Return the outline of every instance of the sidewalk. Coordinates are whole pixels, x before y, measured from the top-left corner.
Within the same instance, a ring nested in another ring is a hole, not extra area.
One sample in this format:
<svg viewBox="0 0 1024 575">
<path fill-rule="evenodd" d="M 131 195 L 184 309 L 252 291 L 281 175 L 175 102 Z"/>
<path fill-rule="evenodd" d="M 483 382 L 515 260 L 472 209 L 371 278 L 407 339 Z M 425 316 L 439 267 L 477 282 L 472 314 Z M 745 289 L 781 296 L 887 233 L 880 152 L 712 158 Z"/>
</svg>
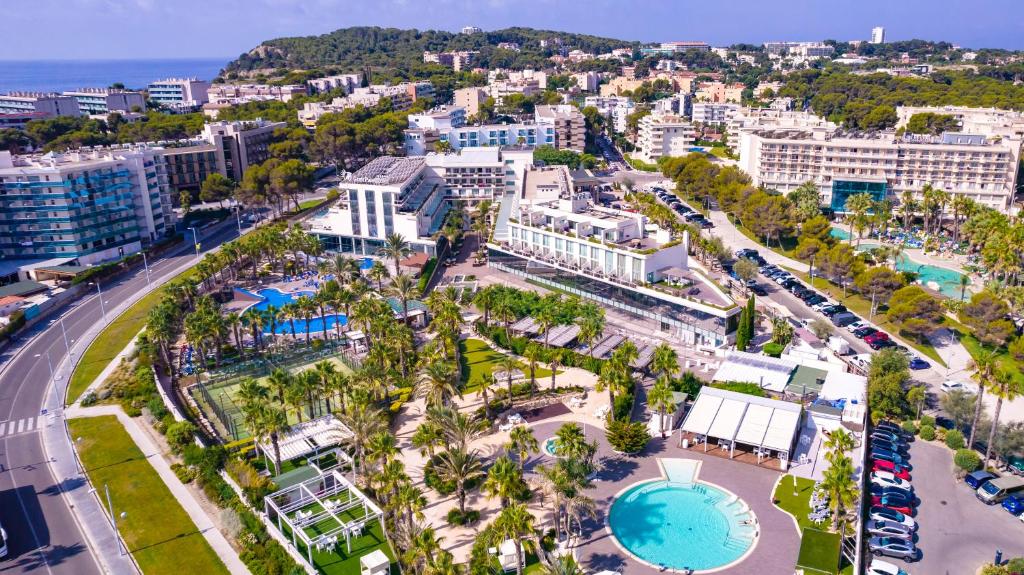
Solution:
<svg viewBox="0 0 1024 575">
<path fill-rule="evenodd" d="M 713 236 L 720 237 L 732 252 L 742 249 L 755 249 L 769 263 L 779 266 L 783 266 L 804 273 L 808 272 L 808 265 L 802 262 L 784 256 L 752 240 L 738 230 L 734 224 L 728 220 L 727 214 L 719 210 L 710 210 L 709 218 L 715 226 L 709 233 Z"/>
<path fill-rule="evenodd" d="M 191 492 L 177 477 L 159 449 L 134 418 L 128 417 L 119 406 L 102 405 L 88 408 L 73 406 L 64 411 L 68 419 L 75 418 L 115 415 L 176 499 L 195 524 L 198 529 L 232 574 L 249 574 L 250 572 L 227 540 L 217 528 Z"/>
</svg>

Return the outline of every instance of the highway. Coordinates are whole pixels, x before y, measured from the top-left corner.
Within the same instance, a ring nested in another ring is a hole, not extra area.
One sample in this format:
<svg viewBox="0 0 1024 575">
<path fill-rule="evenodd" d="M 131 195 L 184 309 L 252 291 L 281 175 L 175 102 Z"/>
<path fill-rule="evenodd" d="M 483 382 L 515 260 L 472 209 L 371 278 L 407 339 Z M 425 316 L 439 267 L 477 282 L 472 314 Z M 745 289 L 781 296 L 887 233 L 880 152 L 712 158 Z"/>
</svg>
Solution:
<svg viewBox="0 0 1024 575">
<path fill-rule="evenodd" d="M 44 572 L 55 575 L 88 575 L 101 572 L 100 565 L 60 492 L 75 485 L 58 485 L 45 455 L 40 430 L 47 425 L 64 425 L 61 420 L 42 416 L 52 369 L 56 370 L 68 353 L 67 343 L 72 346 L 93 326 L 103 320 L 99 297 L 94 294 L 75 301 L 51 314 L 52 318 L 19 335 L 19 340 L 0 356 L 0 519 L 10 538 L 10 556 L 0 563 L 0 570 L 9 573 Z M 142 269 L 102 285 L 104 307 L 109 310 L 147 286 L 146 272 Z M 187 231 L 186 245 L 168 256 L 150 262 L 150 278 L 154 285 L 166 283 L 182 265 L 197 259 Z M 232 219 L 199 238 L 203 253 L 239 236 Z M 66 387 L 66 377 L 55 383 Z M 107 519 L 78 517 L 87 521 Z M 63 317 L 63 329 L 59 317 Z"/>
</svg>

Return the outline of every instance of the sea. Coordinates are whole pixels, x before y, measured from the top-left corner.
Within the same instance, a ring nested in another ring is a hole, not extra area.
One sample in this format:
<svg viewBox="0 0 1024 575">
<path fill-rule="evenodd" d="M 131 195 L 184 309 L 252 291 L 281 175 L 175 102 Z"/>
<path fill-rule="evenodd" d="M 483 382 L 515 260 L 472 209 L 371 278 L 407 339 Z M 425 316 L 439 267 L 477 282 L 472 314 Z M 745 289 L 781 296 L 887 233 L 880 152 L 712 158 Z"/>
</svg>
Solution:
<svg viewBox="0 0 1024 575">
<path fill-rule="evenodd" d="M 119 81 L 128 88 L 141 89 L 154 81 L 174 77 L 195 77 L 205 80 L 212 80 L 231 59 L 227 57 L 217 58 L 187 59 L 105 60 L 36 60 L 30 61 L 0 60 L 0 94 L 14 91 L 57 92 L 89 87 L 107 87 Z"/>
</svg>

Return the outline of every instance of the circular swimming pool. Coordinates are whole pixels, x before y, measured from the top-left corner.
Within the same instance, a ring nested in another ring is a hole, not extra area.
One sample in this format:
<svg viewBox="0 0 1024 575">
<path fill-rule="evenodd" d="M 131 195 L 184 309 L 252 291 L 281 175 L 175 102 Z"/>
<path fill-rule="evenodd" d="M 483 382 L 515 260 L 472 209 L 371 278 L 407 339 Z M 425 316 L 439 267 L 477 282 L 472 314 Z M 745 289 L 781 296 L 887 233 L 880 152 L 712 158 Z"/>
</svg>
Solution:
<svg viewBox="0 0 1024 575">
<path fill-rule="evenodd" d="M 618 496 L 611 507 L 608 520 L 610 530 L 620 545 L 638 559 L 655 567 L 681 571 L 704 571 L 718 569 L 738 561 L 754 546 L 757 535 L 756 521 L 747 504 L 735 496 L 705 483 L 679 484 L 661 480 L 641 483 L 629 488 Z"/>
<path fill-rule="evenodd" d="M 543 452 L 548 455 L 554 457 L 560 457 L 558 443 L 556 437 L 551 437 L 546 440 L 542 445 Z"/>
</svg>

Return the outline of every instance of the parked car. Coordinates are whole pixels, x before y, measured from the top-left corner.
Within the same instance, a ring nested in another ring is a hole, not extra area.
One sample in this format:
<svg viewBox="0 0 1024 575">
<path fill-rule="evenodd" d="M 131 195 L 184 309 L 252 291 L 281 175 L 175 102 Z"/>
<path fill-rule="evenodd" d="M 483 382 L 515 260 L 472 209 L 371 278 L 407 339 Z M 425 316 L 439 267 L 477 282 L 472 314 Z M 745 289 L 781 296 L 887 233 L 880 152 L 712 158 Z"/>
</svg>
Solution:
<svg viewBox="0 0 1024 575">
<path fill-rule="evenodd" d="M 823 309 L 822 312 L 824 316 L 831 318 L 838 314 L 845 313 L 849 311 L 844 305 L 838 304 L 831 307 Z"/>
<path fill-rule="evenodd" d="M 824 297 L 818 294 L 814 294 L 814 295 L 806 299 L 805 302 L 806 305 L 811 306 L 826 301 Z"/>
<path fill-rule="evenodd" d="M 965 476 L 964 481 L 967 486 L 974 491 L 976 491 L 984 484 L 997 477 L 997 476 L 990 472 L 984 470 L 980 470 L 968 474 Z"/>
<path fill-rule="evenodd" d="M 895 537 L 912 541 L 914 536 L 913 531 L 898 523 L 885 521 L 869 520 L 865 522 L 865 531 L 872 536 L 891 537 Z"/>
<path fill-rule="evenodd" d="M 885 507 L 870 507 L 868 515 L 868 519 L 879 521 L 883 521 L 901 524 L 911 530 L 916 530 L 918 526 L 916 520 L 909 516 L 893 509 Z"/>
<path fill-rule="evenodd" d="M 860 319 L 857 316 L 851 313 L 845 312 L 844 313 L 840 313 L 833 316 L 831 318 L 832 323 L 838 327 L 844 327 Z"/>
<path fill-rule="evenodd" d="M 898 464 L 906 463 L 910 457 L 882 447 L 872 447 L 869 457 L 874 461 L 882 460 L 885 461 L 889 461 Z"/>
<path fill-rule="evenodd" d="M 1013 515 L 1017 516 L 1024 512 L 1024 496 L 1018 496 L 1012 495 L 1004 499 L 1002 503 L 1003 508 Z"/>
<path fill-rule="evenodd" d="M 852 332 L 854 336 L 860 339 L 864 339 L 867 337 L 880 332 L 877 328 L 870 326 L 866 326 Z"/>
<path fill-rule="evenodd" d="M 945 380 L 941 385 L 941 390 L 945 392 L 956 391 L 964 391 L 970 393 L 976 393 L 976 387 L 972 384 L 955 380 Z"/>
<path fill-rule="evenodd" d="M 877 351 L 883 349 L 897 346 L 892 340 L 886 339 L 872 341 L 868 345 L 872 350 Z"/>
<path fill-rule="evenodd" d="M 886 333 L 881 331 L 875 330 L 874 332 L 867 335 L 863 337 L 865 343 L 870 344 L 875 342 L 889 339 L 889 335 Z"/>
<path fill-rule="evenodd" d="M 898 478 L 890 472 L 878 471 L 871 473 L 870 478 L 871 483 L 884 486 L 902 488 L 907 489 L 912 491 L 912 487 L 908 481 Z"/>
<path fill-rule="evenodd" d="M 1019 457 L 1015 456 L 1011 456 L 1007 463 L 1008 470 L 1012 473 L 1016 475 L 1024 475 L 1024 458 Z"/>
<path fill-rule="evenodd" d="M 868 491 L 873 497 L 877 497 L 889 495 L 896 495 L 903 496 L 912 502 L 915 500 L 915 496 L 913 492 L 912 488 L 902 488 L 881 486 L 877 484 L 872 483 L 868 485 Z"/>
<path fill-rule="evenodd" d="M 930 363 L 926 361 L 919 357 L 914 356 L 910 359 L 908 363 L 908 367 L 913 370 L 918 370 L 927 369 L 930 367 Z"/>
<path fill-rule="evenodd" d="M 878 495 L 872 495 L 872 506 L 884 506 L 895 510 L 907 515 L 912 515 L 914 507 L 914 500 L 906 495 L 893 493 Z"/>
<path fill-rule="evenodd" d="M 891 461 L 879 459 L 872 461 L 872 471 L 888 471 L 893 473 L 899 477 L 903 473 L 908 473 L 912 470 L 912 466 L 908 463 L 896 463 Z"/>
<path fill-rule="evenodd" d="M 874 425 L 875 428 L 889 431 L 897 434 L 902 435 L 903 433 L 902 427 L 897 424 L 886 420 L 882 420 Z"/>
<path fill-rule="evenodd" d="M 989 505 L 993 505 L 1002 501 L 1009 497 L 1017 494 L 1024 493 L 1024 478 L 1019 477 L 1012 475 L 1008 475 L 992 479 L 982 485 L 976 492 L 976 497 L 983 502 Z"/>
<path fill-rule="evenodd" d="M 872 537 L 868 543 L 868 547 L 871 553 L 877 556 L 883 555 L 893 557 L 900 558 L 906 561 L 913 561 L 917 559 L 918 555 L 918 551 L 915 545 L 911 542 L 904 539 L 889 537 Z"/>
<path fill-rule="evenodd" d="M 755 294 L 762 297 L 769 295 L 767 289 L 763 286 L 759 284 L 754 284 L 756 285 L 750 286 L 750 290 Z"/>
<path fill-rule="evenodd" d="M 745 248 L 735 252 L 736 257 L 740 258 L 759 255 L 759 251 L 755 249 Z"/>
<path fill-rule="evenodd" d="M 796 282 L 796 280 L 790 273 L 786 272 L 787 273 L 780 274 L 773 278 L 775 282 L 783 286 L 783 287 L 787 287 L 786 284 L 790 282 Z"/>
<path fill-rule="evenodd" d="M 871 432 L 870 438 L 872 441 L 876 440 L 880 440 L 899 445 L 904 445 L 907 443 L 902 434 L 898 434 L 884 429 L 876 429 Z"/>
<path fill-rule="evenodd" d="M 702 229 L 707 229 L 714 228 L 714 224 L 709 220 L 703 219 L 699 221 L 699 224 Z"/>
<path fill-rule="evenodd" d="M 907 447 L 905 443 L 901 441 L 895 441 L 882 437 L 872 437 L 871 446 L 872 451 L 889 451 L 904 456 L 907 454 Z"/>
<path fill-rule="evenodd" d="M 825 299 L 821 302 L 819 302 L 811 306 L 813 310 L 821 312 L 820 311 L 823 309 L 831 306 L 835 303 Z"/>
<path fill-rule="evenodd" d="M 878 559 L 873 559 L 865 574 L 868 575 L 909 575 L 906 571 L 891 563 Z"/>
</svg>

